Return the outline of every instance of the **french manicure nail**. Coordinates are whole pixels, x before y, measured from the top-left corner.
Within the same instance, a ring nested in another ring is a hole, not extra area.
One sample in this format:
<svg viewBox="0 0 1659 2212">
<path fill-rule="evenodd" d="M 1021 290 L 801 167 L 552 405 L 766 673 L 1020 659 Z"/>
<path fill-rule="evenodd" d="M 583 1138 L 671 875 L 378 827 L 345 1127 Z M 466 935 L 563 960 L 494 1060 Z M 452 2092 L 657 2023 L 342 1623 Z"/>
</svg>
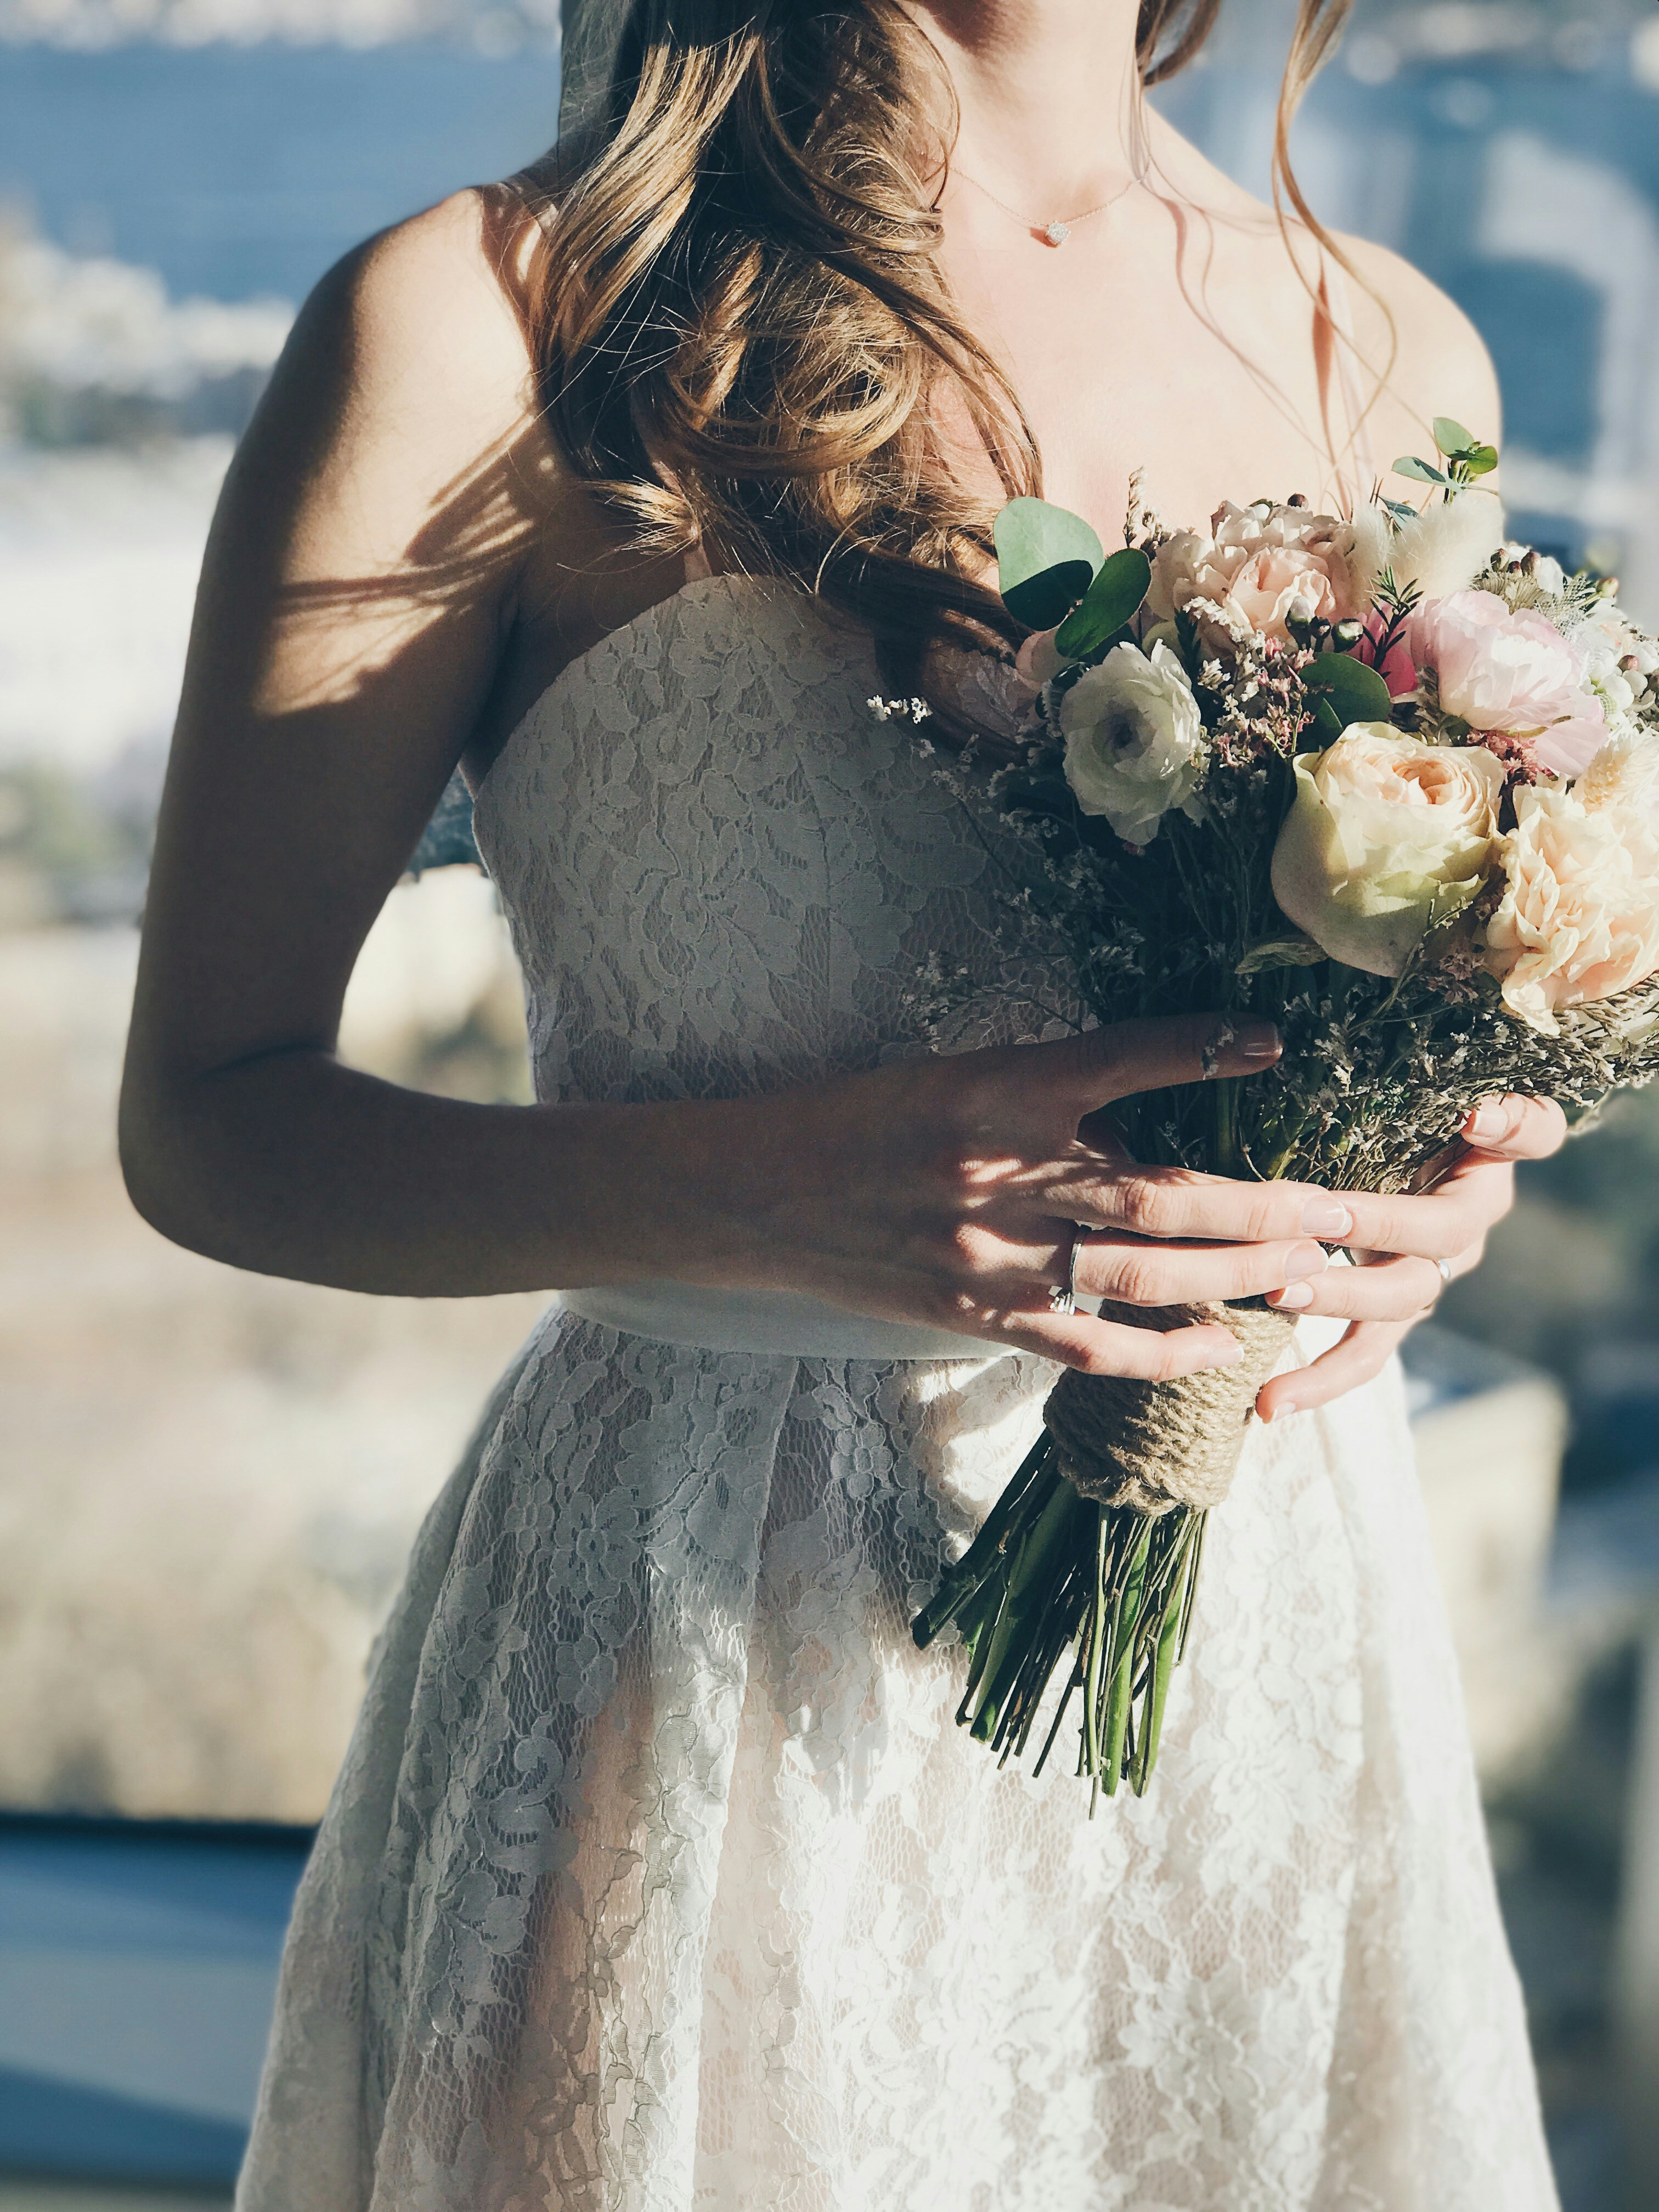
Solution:
<svg viewBox="0 0 1659 2212">
<path fill-rule="evenodd" d="M 1468 1135 L 1474 1139 L 1498 1139 L 1509 1133 L 1510 1116 L 1503 1106 L 1496 1102 L 1488 1102 L 1479 1106 L 1473 1111 L 1467 1124 Z"/>
<path fill-rule="evenodd" d="M 1300 1310 L 1305 1308 L 1312 1303 L 1313 1292 L 1311 1287 L 1304 1282 L 1291 1282 L 1281 1289 L 1270 1294 L 1272 1303 L 1279 1310 Z"/>
<path fill-rule="evenodd" d="M 1295 1401 L 1281 1399 L 1276 1404 L 1269 1419 L 1275 1421 L 1293 1414 L 1299 1410 Z"/>
<path fill-rule="evenodd" d="M 1324 1237 L 1341 1237 L 1352 1228 L 1352 1217 L 1350 1211 L 1338 1200 L 1323 1193 L 1310 1196 L 1304 1206 L 1301 1224 L 1304 1233 Z"/>
<path fill-rule="evenodd" d="M 1325 1271 L 1330 1263 L 1323 1247 L 1318 1243 L 1308 1243 L 1292 1247 L 1285 1261 L 1285 1280 L 1287 1285 L 1297 1284 Z"/>
</svg>

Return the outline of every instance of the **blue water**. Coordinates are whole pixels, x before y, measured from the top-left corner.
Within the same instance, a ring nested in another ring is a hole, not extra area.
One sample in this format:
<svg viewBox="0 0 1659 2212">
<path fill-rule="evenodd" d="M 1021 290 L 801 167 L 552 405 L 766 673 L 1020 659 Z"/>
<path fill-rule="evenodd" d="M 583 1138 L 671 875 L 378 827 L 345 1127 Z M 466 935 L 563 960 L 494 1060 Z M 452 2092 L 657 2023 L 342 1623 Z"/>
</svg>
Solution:
<svg viewBox="0 0 1659 2212">
<path fill-rule="evenodd" d="M 0 47 L 0 197 L 27 206 L 46 234 L 74 251 L 108 252 L 159 269 L 173 290 L 235 300 L 270 292 L 297 299 L 350 243 L 460 185 L 503 174 L 543 151 L 556 132 L 558 64 L 551 52 L 489 59 L 461 46 L 428 42 L 361 51 L 270 44 L 186 49 L 137 45 L 82 54 L 38 46 Z M 1582 461 L 1592 445 L 1603 295 L 1556 249 L 1493 260 L 1480 244 L 1480 210 L 1492 146 L 1517 134 L 1581 167 L 1605 169 L 1659 216 L 1659 98 L 1635 85 L 1621 50 L 1585 71 L 1494 61 L 1407 69 L 1386 86 L 1361 86 L 1335 67 L 1315 88 L 1302 133 L 1316 192 L 1334 221 L 1395 246 L 1448 289 L 1481 328 L 1500 363 L 1510 440 L 1553 459 Z M 1261 182 L 1273 79 L 1218 68 L 1194 71 L 1159 94 L 1161 104 L 1233 173 Z"/>
<path fill-rule="evenodd" d="M 271 43 L 248 47 L 134 46 L 78 54 L 41 46 L 0 46 L 0 197 L 28 208 L 45 234 L 74 252 L 106 253 L 160 270 L 173 291 L 234 301 L 270 292 L 296 300 L 350 244 L 459 186 L 505 175 L 545 149 L 556 134 L 557 58 L 533 52 L 495 60 L 457 46 L 427 42 L 362 51 Z"/>
<path fill-rule="evenodd" d="M 272 44 L 185 49 L 137 45 L 81 54 L 40 46 L 0 46 L 0 198 L 27 206 L 46 234 L 76 252 L 107 252 L 160 270 L 172 290 L 235 300 L 271 292 L 296 300 L 349 244 L 461 185 L 504 174 L 544 149 L 556 133 L 558 62 L 550 52 L 491 59 L 455 45 L 421 43 L 361 51 Z M 1594 70 L 1566 70 L 1496 61 L 1407 68 L 1386 86 L 1362 86 L 1334 67 L 1314 89 L 1301 135 L 1317 198 L 1334 222 L 1395 246 L 1448 289 L 1481 328 L 1500 366 L 1510 441 L 1552 459 L 1582 464 L 1593 448 L 1605 295 L 1559 245 L 1495 260 L 1481 246 L 1479 229 L 1493 147 L 1518 135 L 1587 173 L 1601 171 L 1659 220 L 1659 98 L 1633 83 L 1623 51 L 1611 51 Z M 1160 103 L 1235 175 L 1261 184 L 1273 83 L 1266 71 L 1195 70 L 1160 94 Z M 1592 212 L 1583 227 L 1588 251 L 1600 224 Z"/>
</svg>

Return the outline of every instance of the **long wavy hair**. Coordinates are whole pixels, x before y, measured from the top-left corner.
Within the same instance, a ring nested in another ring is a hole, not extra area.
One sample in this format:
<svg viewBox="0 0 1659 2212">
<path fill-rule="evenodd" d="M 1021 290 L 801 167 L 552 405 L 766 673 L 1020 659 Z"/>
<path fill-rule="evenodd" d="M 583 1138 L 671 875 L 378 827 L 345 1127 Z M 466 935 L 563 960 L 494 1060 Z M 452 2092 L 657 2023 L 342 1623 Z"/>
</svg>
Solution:
<svg viewBox="0 0 1659 2212">
<path fill-rule="evenodd" d="M 927 644 L 955 632 L 982 643 L 1018 635 L 982 576 L 1000 500 L 1041 489 L 1041 457 L 1008 380 L 955 311 L 939 266 L 937 197 L 954 138 L 957 110 L 939 57 L 897 0 L 635 0 L 595 121 L 559 155 L 532 278 L 532 314 L 542 398 L 563 456 L 643 550 L 710 546 L 722 567 L 797 578 L 870 629 L 891 670 L 919 670 Z M 1274 189 L 1323 240 L 1291 171 L 1287 141 L 1297 106 L 1337 38 L 1352 0 L 1302 0 L 1278 106 Z M 1141 0 L 1136 39 L 1143 85 L 1170 78 L 1200 51 L 1221 0 Z M 945 445 L 967 432 L 987 454 L 1000 493 L 963 483 Z"/>
</svg>

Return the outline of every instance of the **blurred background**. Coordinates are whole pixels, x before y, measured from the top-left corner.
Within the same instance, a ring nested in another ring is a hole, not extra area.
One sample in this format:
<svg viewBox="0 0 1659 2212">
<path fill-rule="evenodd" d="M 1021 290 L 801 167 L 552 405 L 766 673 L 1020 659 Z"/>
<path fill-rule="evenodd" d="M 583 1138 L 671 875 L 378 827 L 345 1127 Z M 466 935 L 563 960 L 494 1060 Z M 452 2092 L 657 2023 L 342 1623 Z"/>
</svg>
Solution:
<svg viewBox="0 0 1659 2212">
<path fill-rule="evenodd" d="M 113 1158 L 112 1115 L 150 832 L 204 532 L 232 446 L 307 287 L 354 240 L 462 184 L 506 173 L 551 140 L 558 85 L 556 0 L 0 0 L 0 2212 L 200 2205 L 227 2198 L 246 2124 L 288 1902 L 360 1695 L 367 1653 L 415 1527 L 538 1301 L 379 1302 L 233 1273 L 164 1245 L 126 1206 Z M 1659 2203 L 1659 1096 L 1627 1100 L 1526 1187 L 1482 1273 L 1456 1287 L 1410 1352 L 1419 1451 L 1567 2212 Z M 1367 0 L 1298 128 L 1298 171 L 1327 221 L 1397 246 L 1460 300 L 1492 344 L 1504 385 L 1504 479 L 1516 534 L 1622 577 L 1632 611 L 1659 624 L 1659 20 L 1650 0 Z M 434 865 L 397 890 L 352 982 L 343 1049 L 361 1066 L 455 1096 L 527 1096 L 519 987 L 489 883 L 470 866 Z M 1280 0 L 1226 0 L 1212 54 L 1159 100 L 1225 168 L 1260 185 L 1287 19 Z"/>
</svg>

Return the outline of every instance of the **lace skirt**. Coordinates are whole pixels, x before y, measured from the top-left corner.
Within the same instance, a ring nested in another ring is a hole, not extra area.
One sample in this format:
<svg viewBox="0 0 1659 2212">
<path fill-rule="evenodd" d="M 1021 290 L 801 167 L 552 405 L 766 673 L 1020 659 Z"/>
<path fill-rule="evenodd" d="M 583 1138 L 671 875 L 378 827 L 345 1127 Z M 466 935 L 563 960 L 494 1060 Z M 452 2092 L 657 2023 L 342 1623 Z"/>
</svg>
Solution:
<svg viewBox="0 0 1659 2212">
<path fill-rule="evenodd" d="M 1464 1726 L 1395 1371 L 1332 1408 L 1254 1432 L 1234 1494 L 1212 1523 L 1192 1647 L 1173 1684 L 1158 1770 L 1146 1799 L 1089 1802 L 1059 1744 L 1042 1778 L 994 1763 L 955 1725 L 960 1648 L 915 1651 L 908 1620 L 1034 1439 L 1052 1369 L 1026 1358 L 877 1364 L 698 1352 L 554 1314 L 501 1384 L 468 1455 L 431 1513 L 377 1656 L 365 1709 L 295 1908 L 268 2068 L 238 2204 L 252 2212 L 1547 2212 L 1554 2204 L 1518 1993 L 1499 1923 Z"/>
</svg>

